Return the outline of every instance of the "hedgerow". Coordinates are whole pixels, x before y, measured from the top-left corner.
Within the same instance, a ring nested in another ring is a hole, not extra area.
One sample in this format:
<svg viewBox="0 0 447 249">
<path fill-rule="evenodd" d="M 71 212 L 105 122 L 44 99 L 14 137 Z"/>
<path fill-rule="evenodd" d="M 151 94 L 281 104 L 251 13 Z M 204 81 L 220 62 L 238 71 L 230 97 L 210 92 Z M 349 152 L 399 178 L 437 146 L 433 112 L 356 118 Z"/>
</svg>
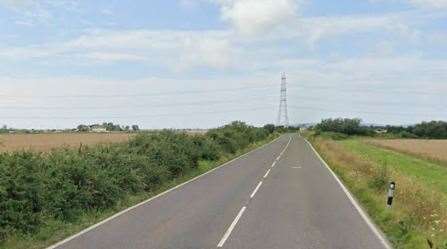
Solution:
<svg viewBox="0 0 447 249">
<path fill-rule="evenodd" d="M 169 131 L 165 131 L 154 133 L 143 133 L 133 138 L 127 143 L 92 146 L 82 146 L 77 149 L 63 149 L 55 150 L 49 153 L 22 152 L 6 153 L 0 154 L 0 243 L 13 233 L 24 234 L 34 234 L 44 225 L 44 221 L 47 217 L 69 223 L 77 221 L 83 213 L 90 211 L 99 211 L 112 208 L 120 201 L 132 195 L 140 193 L 154 191 L 168 181 L 175 179 L 197 168 L 200 160 L 217 160 L 223 156 L 244 149 L 250 144 L 267 138 L 272 130 L 249 126 L 241 122 L 235 122 L 220 128 L 214 129 L 203 135 L 191 135 Z"/>
</svg>

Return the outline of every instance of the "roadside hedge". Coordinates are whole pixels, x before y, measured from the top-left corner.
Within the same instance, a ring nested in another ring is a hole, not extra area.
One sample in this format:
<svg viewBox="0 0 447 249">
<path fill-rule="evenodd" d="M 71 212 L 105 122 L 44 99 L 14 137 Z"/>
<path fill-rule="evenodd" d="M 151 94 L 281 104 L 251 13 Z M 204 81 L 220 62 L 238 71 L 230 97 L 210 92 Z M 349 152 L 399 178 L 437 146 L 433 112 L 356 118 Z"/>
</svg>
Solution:
<svg viewBox="0 0 447 249">
<path fill-rule="evenodd" d="M 44 221 L 47 217 L 65 222 L 75 222 L 84 212 L 108 209 L 114 207 L 119 201 L 136 194 L 155 190 L 168 181 L 175 179 L 196 168 L 200 160 L 217 160 L 225 155 L 235 153 L 253 143 L 267 138 L 271 134 L 271 130 L 249 126 L 241 122 L 234 122 L 228 125 L 212 130 L 202 135 L 191 135 L 169 131 L 165 131 L 154 133 L 142 133 L 133 138 L 127 143 L 94 146 L 90 147 L 82 146 L 77 149 L 60 149 L 47 153 L 38 153 L 26 151 L 0 154 L 0 243 L 13 233 L 32 234 L 36 232 L 44 225 Z"/>
</svg>

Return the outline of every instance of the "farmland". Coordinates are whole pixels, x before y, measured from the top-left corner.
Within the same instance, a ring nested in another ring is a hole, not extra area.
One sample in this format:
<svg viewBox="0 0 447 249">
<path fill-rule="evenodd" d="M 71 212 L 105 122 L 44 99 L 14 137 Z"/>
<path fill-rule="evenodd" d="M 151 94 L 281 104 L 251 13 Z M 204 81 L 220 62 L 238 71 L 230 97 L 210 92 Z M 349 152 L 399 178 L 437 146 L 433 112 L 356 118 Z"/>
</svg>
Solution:
<svg viewBox="0 0 447 249">
<path fill-rule="evenodd" d="M 367 142 L 385 148 L 401 152 L 406 153 L 425 158 L 437 161 L 447 162 L 447 140 L 437 140 L 415 139 L 372 139 Z"/>
<path fill-rule="evenodd" d="M 369 138 L 336 136 L 336 139 L 332 139 L 333 135 L 322 134 L 321 136 L 311 136 L 310 139 L 314 145 L 331 167 L 340 177 L 391 241 L 395 248 L 415 249 L 424 248 L 429 248 L 428 241 L 434 244 L 436 248 L 447 248 L 447 236 L 446 232 L 447 226 L 447 170 L 443 162 L 443 152 L 446 147 L 446 142 L 439 140 L 378 140 Z M 391 181 L 397 182 L 397 190 L 395 202 L 392 209 L 387 209 L 385 205 L 387 184 Z"/>
<path fill-rule="evenodd" d="M 47 152 L 53 149 L 63 147 L 70 147 L 74 148 L 83 145 L 87 145 L 104 144 L 120 142 L 127 142 L 131 135 L 128 133 L 49 133 L 45 134 L 8 134 L 0 135 L 0 152 L 10 152 L 24 150 L 30 150 L 40 152 Z"/>
</svg>

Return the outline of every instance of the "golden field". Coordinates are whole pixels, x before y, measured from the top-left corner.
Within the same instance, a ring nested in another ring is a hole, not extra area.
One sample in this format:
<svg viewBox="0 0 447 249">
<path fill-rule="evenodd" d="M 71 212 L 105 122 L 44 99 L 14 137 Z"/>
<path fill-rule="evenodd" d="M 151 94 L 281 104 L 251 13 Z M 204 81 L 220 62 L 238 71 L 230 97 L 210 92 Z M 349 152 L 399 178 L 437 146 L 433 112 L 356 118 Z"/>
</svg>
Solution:
<svg viewBox="0 0 447 249">
<path fill-rule="evenodd" d="M 49 133 L 47 134 L 6 134 L 0 135 L 0 152 L 9 152 L 23 150 L 30 150 L 42 152 L 47 152 L 52 149 L 66 146 L 67 147 L 79 147 L 80 144 L 87 145 L 102 144 L 107 143 L 124 142 L 128 141 L 131 134 L 127 133 Z"/>
<path fill-rule="evenodd" d="M 367 141 L 368 143 L 389 149 L 422 157 L 438 161 L 442 161 L 447 162 L 447 140 L 437 140 L 415 139 L 372 139 Z"/>
</svg>

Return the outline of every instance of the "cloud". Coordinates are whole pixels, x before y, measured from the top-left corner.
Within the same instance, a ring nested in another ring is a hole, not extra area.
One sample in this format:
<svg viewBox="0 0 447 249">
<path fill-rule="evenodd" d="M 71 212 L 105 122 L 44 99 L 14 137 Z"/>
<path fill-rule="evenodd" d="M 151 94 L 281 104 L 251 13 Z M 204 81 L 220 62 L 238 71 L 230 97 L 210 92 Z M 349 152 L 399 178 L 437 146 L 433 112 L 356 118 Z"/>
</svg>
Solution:
<svg viewBox="0 0 447 249">
<path fill-rule="evenodd" d="M 144 63 L 149 65 L 154 64 L 176 72 L 193 70 L 199 68 L 206 68 L 218 70 L 238 69 L 238 67 L 251 68 L 267 64 L 266 60 L 271 61 L 282 56 L 280 52 L 285 48 L 282 44 L 294 44 L 304 49 L 309 48 L 314 49 L 320 41 L 342 36 L 360 33 L 376 32 L 389 37 L 401 36 L 407 41 L 416 34 L 408 25 L 408 17 L 412 14 L 359 15 L 323 17 L 312 17 L 300 18 L 289 22 L 287 28 L 279 27 L 275 30 L 267 34 L 251 36 L 241 36 L 237 31 L 229 30 L 199 30 L 195 31 L 165 30 L 156 31 L 143 29 L 137 30 L 90 30 L 70 40 L 53 43 L 49 43 L 18 47 L 8 47 L 0 48 L 0 55 L 11 60 L 45 59 L 50 62 L 57 63 L 58 59 L 64 59 L 72 64 L 99 63 Z M 418 19 L 413 17 L 412 21 Z"/>
<path fill-rule="evenodd" d="M 443 9 L 447 8 L 447 0 L 393 0 L 396 1 L 405 2 L 414 6 L 426 9 Z M 383 2 L 386 0 L 368 0 L 371 2 Z"/>
<path fill-rule="evenodd" d="M 212 0 L 216 3 L 219 4 L 221 12 L 221 18 L 232 25 L 237 30 L 241 33 L 247 35 L 253 35 L 258 34 L 272 30 L 281 25 L 285 24 L 289 21 L 294 19 L 297 15 L 299 4 L 297 0 Z"/>
<path fill-rule="evenodd" d="M 224 69 L 230 67 L 233 60 L 232 57 L 236 50 L 232 46 L 231 35 L 225 31 L 168 31 L 132 30 L 118 30 L 114 31 L 97 31 L 89 32 L 69 41 L 21 47 L 11 47 L 0 49 L 0 55 L 11 60 L 44 59 L 67 59 L 74 63 L 85 64 L 85 59 L 90 63 L 111 63 L 122 62 L 155 64 L 163 66 L 175 71 L 188 70 L 197 67 L 206 67 L 216 69 Z"/>
<path fill-rule="evenodd" d="M 37 24 L 48 24 L 52 22 L 56 14 L 62 11 L 73 11 L 78 9 L 79 1 L 77 0 L 13 0 L 0 0 L 0 6 L 3 6 L 15 13 L 16 23 L 25 25 L 30 26 Z"/>
<path fill-rule="evenodd" d="M 433 118 L 446 119 L 446 113 L 442 111 L 447 103 L 441 94 L 447 90 L 445 83 L 447 60 L 433 60 L 416 57 L 400 56 L 366 56 L 349 59 L 288 59 L 272 61 L 268 70 L 243 76 L 232 74 L 224 76 L 205 79 L 198 77 L 186 77 L 177 79 L 163 78 L 143 78 L 135 80 L 100 79 L 96 77 L 51 77 L 9 78 L 1 75 L 2 89 L 1 94 L 18 96 L 14 98 L 1 97 L 0 106 L 30 107 L 22 110 L 3 108 L 1 113 L 8 125 L 34 127 L 38 124 L 43 126 L 71 127 L 83 122 L 87 123 L 111 120 L 121 123 L 135 122 L 147 127 L 165 128 L 170 127 L 210 127 L 219 125 L 222 120 L 215 118 L 221 116 L 231 120 L 238 118 L 260 124 L 270 122 L 275 116 L 279 91 L 279 69 L 286 70 L 288 78 L 290 113 L 292 122 L 313 122 L 325 117 L 344 116 L 358 116 L 367 121 L 402 124 L 411 123 Z M 50 121 L 30 119 L 9 119 L 5 117 L 43 117 L 76 117 L 72 119 L 56 118 Z M 114 97 L 88 98 L 67 98 L 66 95 L 123 96 L 119 98 Z M 178 116 L 168 117 L 166 113 L 190 113 L 184 120 Z M 203 105 L 169 105 L 188 102 L 203 103 Z M 267 108 L 266 112 L 246 110 L 255 107 Z M 240 114 L 226 111 L 232 109 L 244 109 Z M 149 97 L 124 97 L 141 94 L 148 94 Z M 54 96 L 46 98 L 38 97 L 30 99 L 26 96 Z M 242 89 L 237 91 L 219 91 L 219 89 Z M 205 91 L 205 94 L 189 94 L 196 91 Z M 199 114 L 202 112 L 216 112 L 212 115 Z M 96 117 L 123 117 L 121 118 L 94 118 Z M 127 116 L 144 116 L 136 119 Z M 306 107 L 298 110 L 293 106 Z M 152 113 L 161 117 L 151 117 Z M 212 105 L 217 100 L 220 104 Z M 38 108 L 51 107 L 43 110 Z"/>
<path fill-rule="evenodd" d="M 429 7 L 438 9 L 447 8 L 447 0 L 409 0 L 409 2 L 415 5 L 423 7 Z"/>
</svg>

